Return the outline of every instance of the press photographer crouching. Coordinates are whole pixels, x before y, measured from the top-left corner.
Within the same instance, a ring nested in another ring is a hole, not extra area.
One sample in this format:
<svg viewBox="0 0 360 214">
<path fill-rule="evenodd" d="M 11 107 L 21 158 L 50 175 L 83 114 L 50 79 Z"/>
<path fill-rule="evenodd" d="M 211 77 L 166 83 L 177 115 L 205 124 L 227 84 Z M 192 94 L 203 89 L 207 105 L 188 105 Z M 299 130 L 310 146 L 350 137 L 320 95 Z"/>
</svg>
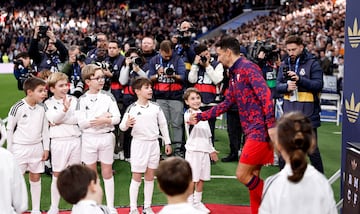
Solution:
<svg viewBox="0 0 360 214">
<path fill-rule="evenodd" d="M 31 61 L 29 54 L 26 52 L 21 52 L 16 56 L 13 62 L 14 64 L 14 72 L 13 70 L 14 75 L 17 80 L 17 85 L 19 90 L 23 90 L 23 84 L 27 78 L 36 76 L 37 74 L 37 72 L 36 67 L 33 67 Z"/>
<path fill-rule="evenodd" d="M 57 72 L 61 70 L 59 66 L 67 60 L 68 56 L 68 50 L 60 40 L 56 39 L 54 32 L 47 26 L 37 26 L 35 28 L 33 37 L 31 40 L 29 49 L 28 53 L 34 61 L 34 64 L 37 65 L 39 71 L 46 69 L 50 70 L 52 72 Z M 42 46 L 41 51 L 39 45 Z"/>
<path fill-rule="evenodd" d="M 69 94 L 70 94 L 78 98 L 83 94 L 84 90 L 84 84 L 81 78 L 81 70 L 85 65 L 86 54 L 80 52 L 80 50 L 79 46 L 71 46 L 69 49 L 69 58 L 68 63 L 65 64 L 61 72 L 65 73 L 69 78 L 70 82 L 70 87 Z"/>
</svg>

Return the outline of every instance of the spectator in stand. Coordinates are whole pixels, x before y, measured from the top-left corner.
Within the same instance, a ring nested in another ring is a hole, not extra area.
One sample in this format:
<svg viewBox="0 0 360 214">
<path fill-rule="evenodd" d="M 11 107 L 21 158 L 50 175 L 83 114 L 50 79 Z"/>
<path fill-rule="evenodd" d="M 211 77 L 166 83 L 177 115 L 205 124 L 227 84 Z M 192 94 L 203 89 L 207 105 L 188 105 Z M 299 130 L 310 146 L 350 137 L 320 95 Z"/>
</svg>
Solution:
<svg viewBox="0 0 360 214">
<path fill-rule="evenodd" d="M 85 62 L 86 55 L 80 52 L 80 50 L 79 46 L 74 46 L 69 47 L 69 59 L 67 63 L 63 66 L 62 72 L 66 74 L 68 77 L 70 81 L 70 87 L 69 94 L 70 94 L 78 98 L 83 94 L 84 90 L 84 83 L 81 78 L 81 69 L 85 66 Z"/>
<path fill-rule="evenodd" d="M 34 61 L 35 65 L 37 65 L 39 71 L 46 69 L 50 70 L 52 72 L 56 72 L 60 71 L 60 66 L 59 68 L 60 63 L 64 63 L 68 57 L 68 50 L 60 40 L 56 38 L 54 32 L 47 26 L 36 26 L 34 32 L 33 38 L 32 38 L 28 52 L 31 57 Z M 39 50 L 39 41 L 42 40 L 43 50 Z"/>
<path fill-rule="evenodd" d="M 171 42 L 168 40 L 164 40 L 160 45 L 159 54 L 152 58 L 149 63 L 149 71 L 148 76 L 154 84 L 154 97 L 163 110 L 172 134 L 172 144 L 174 147 L 174 153 L 179 156 L 184 157 L 184 151 L 182 151 L 183 137 L 183 128 L 184 124 L 183 119 L 184 106 L 182 98 L 184 90 L 184 86 L 186 73 L 184 61 L 173 51 Z"/>
<path fill-rule="evenodd" d="M 210 56 L 210 52 L 205 44 L 200 44 L 194 48 L 196 54 L 194 62 L 191 67 L 190 71 L 188 75 L 188 79 L 189 83 L 194 84 L 194 87 L 199 90 L 202 100 L 202 104 L 200 108 L 201 111 L 205 111 L 216 105 L 215 100 L 217 93 L 216 89 L 216 85 L 220 83 L 223 79 L 223 75 L 224 71 L 223 65 L 216 60 Z M 214 146 L 215 133 L 214 131 L 215 129 L 216 117 L 208 120 L 212 136 L 212 142 Z"/>
</svg>

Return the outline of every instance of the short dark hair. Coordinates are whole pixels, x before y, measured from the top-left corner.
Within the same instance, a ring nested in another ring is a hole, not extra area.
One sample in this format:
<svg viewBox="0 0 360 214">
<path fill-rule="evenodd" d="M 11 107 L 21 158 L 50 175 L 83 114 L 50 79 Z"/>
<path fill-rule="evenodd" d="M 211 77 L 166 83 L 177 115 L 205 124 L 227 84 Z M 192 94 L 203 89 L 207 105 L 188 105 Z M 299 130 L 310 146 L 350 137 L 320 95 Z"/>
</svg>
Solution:
<svg viewBox="0 0 360 214">
<path fill-rule="evenodd" d="M 139 77 L 135 79 L 132 83 L 132 88 L 134 92 L 137 89 L 141 89 L 143 85 L 152 85 L 152 84 L 151 80 L 145 77 Z"/>
<path fill-rule="evenodd" d="M 29 58 L 30 57 L 28 53 L 29 52 L 21 52 L 15 56 L 15 60 L 19 59 L 20 58 L 24 58 L 22 59 Z"/>
<path fill-rule="evenodd" d="M 303 42 L 302 38 L 299 36 L 295 35 L 291 35 L 287 37 L 285 43 L 285 45 L 289 44 L 304 45 Z"/>
<path fill-rule="evenodd" d="M 26 95 L 27 95 L 27 90 L 29 90 L 34 91 L 39 85 L 44 86 L 46 86 L 46 81 L 42 79 L 35 77 L 31 77 L 27 79 L 26 79 L 23 85 L 23 89 Z"/>
<path fill-rule="evenodd" d="M 173 196 L 185 193 L 189 186 L 192 181 L 192 171 L 190 165 L 187 161 L 182 158 L 178 157 L 170 157 L 165 160 L 160 162 L 159 166 L 155 172 L 158 182 L 160 188 L 166 195 Z"/>
<path fill-rule="evenodd" d="M 198 45 L 194 48 L 194 50 L 196 55 L 199 55 L 203 52 L 209 49 L 208 48 L 205 44 L 200 44 Z"/>
<path fill-rule="evenodd" d="M 86 194 L 87 194 L 89 185 L 90 185 L 91 181 L 97 182 L 97 175 L 95 171 L 91 169 L 84 165 L 79 164 L 75 164 L 61 171 L 58 177 L 57 183 L 57 187 L 61 196 L 69 203 L 74 204 L 78 203 L 81 199 L 85 198 Z"/>
<path fill-rule="evenodd" d="M 160 50 L 164 51 L 166 53 L 170 53 L 172 50 L 172 44 L 170 40 L 165 40 L 161 42 L 160 45 Z"/>
<path fill-rule="evenodd" d="M 238 40 L 234 37 L 229 36 L 225 36 L 214 46 L 218 47 L 223 50 L 229 49 L 236 55 L 240 55 L 240 44 Z"/>
</svg>

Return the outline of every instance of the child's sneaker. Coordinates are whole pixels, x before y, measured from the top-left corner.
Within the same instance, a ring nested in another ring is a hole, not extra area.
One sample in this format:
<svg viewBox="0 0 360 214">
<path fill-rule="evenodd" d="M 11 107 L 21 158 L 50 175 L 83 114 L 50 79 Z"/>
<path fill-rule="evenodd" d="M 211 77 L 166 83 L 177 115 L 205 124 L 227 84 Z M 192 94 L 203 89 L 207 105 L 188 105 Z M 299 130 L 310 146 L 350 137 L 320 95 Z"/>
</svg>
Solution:
<svg viewBox="0 0 360 214">
<path fill-rule="evenodd" d="M 210 213 L 210 210 L 206 208 L 206 206 L 201 202 L 193 204 L 193 207 L 197 209 L 206 213 Z"/>
<path fill-rule="evenodd" d="M 59 209 L 57 208 L 55 208 L 51 206 L 48 212 L 46 213 L 49 214 L 59 214 Z"/>
<path fill-rule="evenodd" d="M 139 213 L 138 209 L 132 209 L 134 210 L 130 210 L 129 214 L 139 214 Z"/>
<path fill-rule="evenodd" d="M 149 208 L 144 208 L 142 212 L 142 214 L 155 214 L 151 208 L 152 207 L 147 207 Z"/>
</svg>

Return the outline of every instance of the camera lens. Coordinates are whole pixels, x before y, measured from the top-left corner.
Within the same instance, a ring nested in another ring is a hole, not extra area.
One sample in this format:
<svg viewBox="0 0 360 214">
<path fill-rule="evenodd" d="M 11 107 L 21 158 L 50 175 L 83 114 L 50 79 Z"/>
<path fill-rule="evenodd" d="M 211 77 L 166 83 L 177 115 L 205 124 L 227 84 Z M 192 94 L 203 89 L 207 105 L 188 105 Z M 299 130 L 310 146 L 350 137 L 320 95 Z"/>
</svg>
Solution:
<svg viewBox="0 0 360 214">
<path fill-rule="evenodd" d="M 207 57 L 205 56 L 201 56 L 201 60 L 203 64 L 204 63 L 207 61 Z"/>
<path fill-rule="evenodd" d="M 166 75 L 173 75 L 175 71 L 174 70 L 173 68 L 169 67 L 167 67 L 167 69 L 166 67 L 164 71 Z"/>
<path fill-rule="evenodd" d="M 142 59 L 139 57 L 136 57 L 132 58 L 132 60 L 133 64 L 140 65 L 142 64 Z"/>
</svg>

